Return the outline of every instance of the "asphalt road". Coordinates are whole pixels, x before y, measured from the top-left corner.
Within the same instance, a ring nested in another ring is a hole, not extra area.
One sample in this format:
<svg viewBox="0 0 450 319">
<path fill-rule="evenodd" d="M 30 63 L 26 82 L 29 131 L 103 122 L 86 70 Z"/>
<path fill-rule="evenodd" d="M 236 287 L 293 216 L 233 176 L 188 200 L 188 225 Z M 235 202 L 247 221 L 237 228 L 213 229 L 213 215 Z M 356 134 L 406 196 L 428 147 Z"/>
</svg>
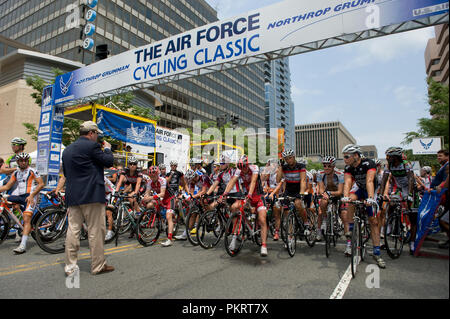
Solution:
<svg viewBox="0 0 450 319">
<path fill-rule="evenodd" d="M 347 282 L 343 280 L 351 260 L 343 255 L 344 246 L 342 240 L 327 260 L 325 256 L 323 243 L 317 243 L 312 249 L 304 243 L 299 244 L 296 255 L 291 258 L 280 242 L 268 241 L 269 257 L 259 257 L 259 247 L 247 241 L 239 256 L 232 258 L 228 256 L 222 244 L 211 250 L 191 246 L 188 241 L 176 241 L 172 247 L 165 248 L 158 244 L 151 247 L 141 247 L 137 241 L 122 236 L 118 248 L 111 244 L 105 246 L 108 263 L 117 269 L 113 272 L 96 276 L 90 275 L 90 260 L 87 241 L 82 242 L 79 258 L 80 275 L 79 288 L 67 288 L 64 270 L 64 255 L 50 255 L 41 250 L 31 238 L 28 243 L 28 252 L 22 255 L 14 255 L 12 251 L 17 245 L 11 238 L 0 245 L 0 298 L 101 298 L 196 299 L 328 299 L 333 296 L 345 299 L 425 299 L 432 298 L 449 299 L 449 260 L 410 256 L 406 250 L 399 259 L 391 260 L 383 250 L 387 266 L 386 270 L 374 267 L 371 257 L 359 265 L 357 277 Z M 427 250 L 448 254 L 448 251 L 437 250 L 435 242 L 424 242 Z M 367 283 L 371 284 L 374 288 L 368 288 Z"/>
</svg>

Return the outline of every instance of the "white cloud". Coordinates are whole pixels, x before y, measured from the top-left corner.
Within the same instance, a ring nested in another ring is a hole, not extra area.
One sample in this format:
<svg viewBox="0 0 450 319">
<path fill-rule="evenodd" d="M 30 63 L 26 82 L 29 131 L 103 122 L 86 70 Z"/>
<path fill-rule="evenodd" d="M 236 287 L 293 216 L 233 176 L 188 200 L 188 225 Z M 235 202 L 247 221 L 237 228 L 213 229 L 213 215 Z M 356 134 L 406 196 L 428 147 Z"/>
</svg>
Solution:
<svg viewBox="0 0 450 319">
<path fill-rule="evenodd" d="M 417 88 L 403 85 L 394 88 L 393 92 L 396 99 L 399 104 L 407 108 L 412 107 L 419 105 L 424 105 L 426 98 Z"/>
<path fill-rule="evenodd" d="M 425 28 L 422 29 L 406 32 L 369 40 L 344 46 L 345 50 L 349 52 L 348 62 L 332 67 L 329 72 L 330 75 L 377 63 L 386 63 L 396 59 L 410 55 L 412 52 L 423 51 L 424 53 L 428 40 L 434 36 L 434 28 Z"/>
<path fill-rule="evenodd" d="M 310 95 L 317 96 L 324 94 L 325 93 L 321 90 L 317 89 L 299 89 L 297 86 L 293 85 L 292 84 L 291 91 L 292 97 L 301 97 L 306 95 Z"/>
</svg>

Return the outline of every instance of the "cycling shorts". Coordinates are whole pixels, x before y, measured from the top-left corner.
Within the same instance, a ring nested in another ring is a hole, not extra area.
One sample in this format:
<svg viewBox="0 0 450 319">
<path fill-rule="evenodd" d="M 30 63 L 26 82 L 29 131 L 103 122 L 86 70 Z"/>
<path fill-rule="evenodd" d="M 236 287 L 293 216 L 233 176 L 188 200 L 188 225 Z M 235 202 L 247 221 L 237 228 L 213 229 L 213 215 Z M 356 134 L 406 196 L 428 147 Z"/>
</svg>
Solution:
<svg viewBox="0 0 450 319">
<path fill-rule="evenodd" d="M 35 207 L 35 203 L 30 204 L 32 205 L 27 205 L 26 200 L 26 199 L 29 195 L 28 192 L 27 194 L 19 195 L 10 195 L 7 200 L 10 202 L 17 204 L 19 204 L 22 211 L 24 215 L 27 214 L 31 216 Z"/>
<path fill-rule="evenodd" d="M 257 213 L 258 212 L 264 209 L 267 210 L 267 209 L 264 202 L 263 197 L 262 195 L 253 194 L 250 198 L 250 205 L 255 208 L 256 208 Z"/>
</svg>

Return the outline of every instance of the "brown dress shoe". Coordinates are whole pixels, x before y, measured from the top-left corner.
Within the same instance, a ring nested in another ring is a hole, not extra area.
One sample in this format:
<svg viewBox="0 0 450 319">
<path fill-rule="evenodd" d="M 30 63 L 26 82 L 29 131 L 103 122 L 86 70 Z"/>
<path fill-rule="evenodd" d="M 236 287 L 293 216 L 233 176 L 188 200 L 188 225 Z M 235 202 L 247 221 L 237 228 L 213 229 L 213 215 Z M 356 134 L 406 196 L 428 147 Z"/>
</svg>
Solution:
<svg viewBox="0 0 450 319">
<path fill-rule="evenodd" d="M 94 274 L 97 275 L 110 272 L 114 271 L 116 269 L 112 266 L 108 265 L 105 264 L 101 270 L 98 272 Z"/>
</svg>

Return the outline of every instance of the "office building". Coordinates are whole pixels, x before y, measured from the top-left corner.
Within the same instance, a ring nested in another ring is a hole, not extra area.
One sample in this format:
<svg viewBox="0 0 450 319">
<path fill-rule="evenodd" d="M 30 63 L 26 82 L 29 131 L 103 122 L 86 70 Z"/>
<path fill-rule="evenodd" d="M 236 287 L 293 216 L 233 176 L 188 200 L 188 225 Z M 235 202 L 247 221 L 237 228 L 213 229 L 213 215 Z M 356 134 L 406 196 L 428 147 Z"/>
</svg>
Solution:
<svg viewBox="0 0 450 319">
<path fill-rule="evenodd" d="M 291 98 L 291 83 L 289 63 L 289 58 L 284 58 L 265 62 L 264 65 L 265 87 L 265 117 L 267 134 L 270 134 L 270 128 L 283 128 L 285 131 L 285 148 L 295 149 L 295 124 L 294 104 Z"/>
<path fill-rule="evenodd" d="M 435 26 L 435 38 L 430 39 L 427 44 L 425 52 L 425 62 L 427 77 L 433 79 L 437 82 L 449 85 L 449 31 L 448 24 L 443 24 Z"/>
<path fill-rule="evenodd" d="M 376 159 L 378 159 L 378 153 L 377 149 L 375 145 L 367 145 L 363 146 L 360 146 L 362 152 L 365 157 L 373 160 Z"/>
<path fill-rule="evenodd" d="M 183 127 L 192 127 L 192 120 L 216 121 L 218 117 L 225 113 L 239 116 L 239 125 L 246 127 L 264 127 L 264 73 L 262 63 L 227 71 L 175 82 L 169 84 L 157 86 L 152 89 L 161 102 L 161 106 L 155 105 L 155 115 L 160 117 L 159 125 L 170 128 Z M 131 1 L 109 0 L 98 0 L 97 15 L 95 22 L 96 30 L 92 37 L 96 45 L 107 43 L 112 56 L 183 32 L 218 20 L 216 11 L 203 0 L 135 0 Z M 70 6 L 74 3 L 81 7 L 82 0 L 63 0 L 0 0 L 0 35 L 30 46 L 41 52 L 85 64 L 94 63 L 94 51 L 79 50 L 82 43 L 80 37 L 83 26 L 75 28 L 68 28 L 66 21 L 73 12 Z"/>
<path fill-rule="evenodd" d="M 337 158 L 342 158 L 342 154 L 341 152 L 344 147 L 349 144 L 356 144 L 356 140 L 344 126 L 339 122 L 326 122 L 324 123 L 319 123 L 299 125 L 295 125 L 296 141 L 296 156 L 299 157 L 326 156 L 333 156 Z"/>
</svg>

